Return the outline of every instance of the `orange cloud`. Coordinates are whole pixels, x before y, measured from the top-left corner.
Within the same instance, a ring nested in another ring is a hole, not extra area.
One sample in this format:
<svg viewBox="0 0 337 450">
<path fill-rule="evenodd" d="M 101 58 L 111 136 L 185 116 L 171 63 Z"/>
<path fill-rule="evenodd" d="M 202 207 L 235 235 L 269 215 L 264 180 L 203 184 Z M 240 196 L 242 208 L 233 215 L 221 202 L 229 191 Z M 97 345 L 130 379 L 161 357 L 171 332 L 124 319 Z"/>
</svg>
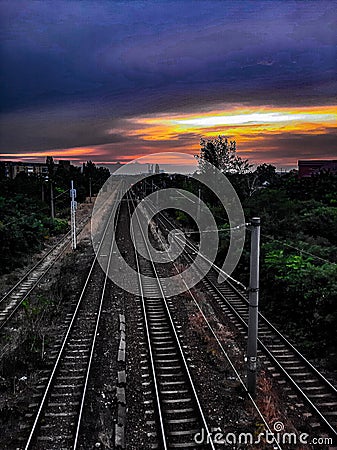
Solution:
<svg viewBox="0 0 337 450">
<path fill-rule="evenodd" d="M 254 163 L 267 162 L 283 163 L 294 166 L 297 161 L 297 157 L 302 154 L 305 145 L 310 136 L 320 138 L 315 141 L 319 145 L 326 135 L 335 133 L 337 126 L 337 106 L 323 106 L 284 108 L 276 108 L 270 105 L 251 107 L 240 105 L 233 105 L 226 109 L 216 109 L 200 113 L 186 114 L 167 114 L 143 116 L 126 120 L 124 135 L 135 141 L 139 142 L 139 154 L 146 154 L 155 151 L 163 151 L 174 150 L 193 154 L 199 152 L 199 137 L 209 137 L 222 134 L 236 141 L 240 155 Z M 284 152 L 287 153 L 287 139 L 292 139 L 293 154 L 284 158 Z"/>
<path fill-rule="evenodd" d="M 128 136 L 137 136 L 145 141 L 179 141 L 183 135 L 194 135 L 206 137 L 223 134 L 237 141 L 240 147 L 240 143 L 249 143 L 253 146 L 265 138 L 266 134 L 270 135 L 282 133 L 297 133 L 317 135 L 326 133 L 330 128 L 337 127 L 337 106 L 308 107 L 294 108 L 275 108 L 271 106 L 244 108 L 237 105 L 228 110 L 220 110 L 199 114 L 168 115 L 152 116 L 129 119 L 133 126 L 132 130 L 128 132 Z M 195 142 L 196 149 L 199 143 Z"/>
<path fill-rule="evenodd" d="M 54 150 L 49 150 L 36 152 L 16 153 L 7 153 L 9 154 L 4 153 L 0 156 L 4 157 L 8 157 L 12 159 L 19 158 L 26 159 L 37 158 L 41 158 L 49 156 L 60 158 L 68 157 L 75 160 L 80 159 L 77 157 L 91 155 L 96 153 L 95 147 L 77 147 L 75 148 L 62 149 Z"/>
<path fill-rule="evenodd" d="M 242 105 L 232 105 L 226 109 L 216 109 L 190 114 L 163 114 L 121 119 L 118 129 L 107 130 L 106 133 L 117 134 L 123 138 L 117 141 L 100 145 L 25 153 L 3 154 L 1 158 L 30 160 L 37 159 L 43 160 L 47 155 L 62 159 L 69 159 L 80 163 L 89 159 L 102 164 L 108 164 L 114 161 L 127 162 L 145 155 L 161 152 L 178 152 L 192 154 L 197 154 L 200 148 L 199 143 L 200 137 L 208 137 L 222 134 L 237 142 L 239 154 L 253 163 L 270 162 L 295 167 L 299 158 L 332 157 L 336 141 L 337 119 L 337 106 L 323 106 L 288 108 L 278 108 L 268 105 L 261 107 L 249 107 Z M 148 161 L 171 165 L 173 156 L 165 156 L 162 161 Z"/>
</svg>

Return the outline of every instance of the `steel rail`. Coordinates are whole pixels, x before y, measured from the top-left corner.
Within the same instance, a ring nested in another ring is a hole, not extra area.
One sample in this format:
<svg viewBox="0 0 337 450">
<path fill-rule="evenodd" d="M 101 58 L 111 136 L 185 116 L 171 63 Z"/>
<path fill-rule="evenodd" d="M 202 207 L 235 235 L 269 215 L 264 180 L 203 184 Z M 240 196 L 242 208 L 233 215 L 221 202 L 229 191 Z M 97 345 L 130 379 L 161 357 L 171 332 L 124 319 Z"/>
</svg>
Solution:
<svg viewBox="0 0 337 450">
<path fill-rule="evenodd" d="M 334 427 L 325 417 L 321 412 L 301 388 L 299 385 L 275 357 L 264 343 L 258 337 L 258 343 L 260 347 L 264 352 L 272 361 L 287 379 L 304 400 L 315 412 L 318 416 L 325 424 L 335 435 L 337 438 L 337 431 Z M 248 324 L 245 320 L 229 301 L 225 297 L 213 282 L 207 277 L 208 284 L 209 282 L 213 288 L 231 310 L 236 316 L 242 325 L 248 330 Z"/>
<path fill-rule="evenodd" d="M 223 346 L 212 326 L 205 315 L 200 305 L 195 296 L 191 290 L 186 283 L 182 275 L 181 278 L 186 287 L 186 291 L 188 292 L 196 306 L 198 310 L 202 316 L 209 330 L 213 336 L 232 369 L 234 373 L 250 400 L 254 407 L 270 434 L 272 437 L 273 433 L 267 421 L 263 415 L 254 399 L 248 391 L 248 389 L 241 376 L 237 370 L 235 366 L 230 357 Z M 283 450 L 276 438 L 274 438 L 274 443 L 276 449 Z M 173 265 L 177 273 L 181 275 L 175 262 L 173 260 Z M 159 238 L 165 249 L 165 244 L 163 241 L 161 235 Z M 169 251 L 166 249 L 167 254 L 170 255 Z"/>
<path fill-rule="evenodd" d="M 331 384 L 329 380 L 326 379 L 322 373 L 318 371 L 304 355 L 279 331 L 277 329 L 260 311 L 259 314 L 259 318 L 271 328 L 278 336 L 281 339 L 289 346 L 304 363 L 310 367 L 321 380 L 325 383 L 337 394 L 337 388 Z M 249 305 L 249 302 L 245 295 L 241 292 L 234 286 L 232 282 L 227 279 L 225 281 L 246 304 Z M 201 254 L 199 255 L 208 263 L 212 264 L 212 268 L 221 274 L 228 276 L 220 267 L 213 263 L 207 258 Z M 186 244 L 193 252 L 198 252 L 197 247 L 188 239 L 186 239 Z M 162 213 L 162 217 L 174 228 L 173 224 Z M 174 238 L 182 243 L 184 242 L 177 236 Z M 162 219 L 157 219 L 159 220 L 163 223 Z M 183 247 L 180 245 L 181 249 Z"/>
<path fill-rule="evenodd" d="M 211 436 L 201 404 L 187 363 L 176 329 L 171 313 L 167 304 L 166 296 L 160 281 L 160 278 L 158 274 L 154 263 L 151 257 L 150 251 L 142 229 L 140 223 L 137 212 L 135 212 L 137 221 L 139 225 L 143 239 L 153 271 L 155 275 L 156 279 L 169 321 L 179 350 L 179 354 L 182 360 L 189 382 L 191 388 L 198 408 L 198 413 L 200 414 L 207 436 Z M 212 449 L 212 450 L 216 450 L 212 438 L 209 438 L 209 443 Z M 160 404 L 159 391 L 157 391 L 156 394 L 158 405 L 159 411 L 161 407 Z M 144 296 L 142 295 L 143 308 L 144 312 L 144 317 L 146 317 L 146 309 L 144 300 Z M 152 367 L 154 378 L 156 378 L 155 373 L 154 363 L 152 358 Z M 148 342 L 150 348 L 151 346 L 150 337 L 148 333 Z M 165 433 L 164 429 L 164 425 L 165 424 L 161 423 L 162 430 Z M 139 259 L 136 251 L 135 253 L 137 260 Z M 139 274 L 139 261 L 137 266 Z M 140 274 L 138 279 L 141 280 Z M 162 437 L 166 440 L 165 435 Z M 149 331 L 147 324 L 147 332 Z M 167 448 L 165 445 L 165 449 Z"/>
<path fill-rule="evenodd" d="M 11 295 L 16 288 L 25 281 L 28 276 L 45 260 L 47 256 L 49 256 L 58 246 L 62 246 L 60 244 L 64 243 L 69 236 L 67 235 L 70 235 L 71 231 L 69 230 L 60 240 L 59 242 L 58 242 L 53 246 L 48 251 L 40 260 L 36 262 L 36 264 L 32 266 L 14 286 L 12 286 L 8 292 L 6 292 L 0 300 L 0 304 L 10 295 Z"/>
<path fill-rule="evenodd" d="M 95 347 L 96 341 L 103 303 L 105 295 L 106 287 L 109 276 L 109 271 L 113 249 L 115 242 L 115 233 L 113 239 L 112 239 L 110 248 L 109 253 L 108 261 L 103 284 L 97 317 L 93 338 L 90 351 L 90 354 L 87 367 L 85 381 L 83 389 L 79 414 L 77 419 L 77 423 L 74 441 L 73 446 L 73 450 L 76 450 L 78 443 L 80 429 L 84 406 L 87 389 L 92 362 L 94 354 Z M 120 207 L 120 203 L 117 210 L 119 213 Z M 116 220 L 116 228 L 117 226 L 118 220 Z M 102 241 L 103 242 L 105 231 Z M 117 215 L 118 218 L 118 212 Z"/>
<path fill-rule="evenodd" d="M 265 344 L 258 338 L 258 342 L 261 348 L 283 374 L 308 405 L 318 416 L 335 436 L 337 436 L 337 431 L 334 427 L 324 415 L 311 400 L 301 388 L 298 384 L 271 352 Z M 319 380 L 323 382 L 323 384 L 333 391 L 333 393 L 337 393 L 337 389 L 298 351 L 260 312 L 258 317 L 282 340 L 286 347 L 288 347 L 293 351 L 306 366 L 313 370 L 314 374 L 318 376 Z M 217 293 L 236 316 L 244 327 L 248 328 L 247 322 L 242 318 L 240 314 L 228 300 L 208 276 L 205 276 L 206 280 L 210 283 Z M 227 279 L 226 282 L 247 306 L 249 303 L 242 293 L 241 294 Z M 187 238 L 186 241 L 186 245 L 194 252 L 198 250 Z M 170 226 L 174 227 L 170 221 L 166 217 L 162 215 Z M 191 262 L 193 261 L 192 256 L 185 252 Z M 222 271 L 219 267 L 214 265 L 217 272 Z M 176 240 L 182 242 L 178 237 Z M 162 220 L 158 219 L 164 225 Z M 181 244 L 180 247 L 184 250 Z"/>
<path fill-rule="evenodd" d="M 286 345 L 290 347 L 293 352 L 307 365 L 311 368 L 320 379 L 331 389 L 337 394 L 337 388 L 331 384 L 331 382 L 325 378 L 323 374 L 317 369 L 312 364 L 293 344 L 279 331 L 277 329 L 263 314 L 259 312 L 259 318 L 273 330 L 281 340 L 286 343 Z M 242 300 L 244 300 L 247 305 L 249 305 L 249 302 L 245 295 L 240 292 L 230 281 L 226 280 L 226 281 Z"/>
<path fill-rule="evenodd" d="M 44 255 L 42 259 L 35 264 L 10 290 L 9 292 L 4 295 L 0 301 L 0 304 L 13 294 L 17 288 L 19 288 L 28 278 L 34 271 L 39 269 L 39 268 L 53 252 L 59 247 L 60 251 L 41 274 L 33 283 L 31 287 L 24 293 L 22 298 L 18 302 L 1 321 L 0 326 L 0 332 L 16 312 L 19 309 L 23 302 L 37 286 L 40 282 L 55 264 L 58 260 L 65 252 L 71 244 L 69 237 L 70 235 L 70 230 L 61 240 Z M 80 234 L 84 227 L 90 219 L 90 216 L 85 219 L 79 224 L 82 228 L 77 231 L 77 235 Z"/>
<path fill-rule="evenodd" d="M 337 394 L 337 388 L 330 383 L 330 381 L 326 379 L 322 373 L 318 371 L 304 355 L 297 349 L 291 343 L 270 321 L 259 311 L 259 318 L 275 332 L 280 339 L 303 361 L 318 377 L 331 389 Z M 226 282 L 244 302 L 248 307 L 249 302 L 245 295 L 238 290 L 233 284 L 233 283 L 226 278 Z M 192 251 L 197 251 L 197 249 L 190 241 L 186 240 L 187 246 L 189 246 Z M 214 269 L 219 273 L 223 273 L 222 269 L 215 264 L 213 264 L 212 267 Z M 211 262 L 207 258 L 200 254 L 207 262 Z M 179 237 L 176 237 L 176 239 L 183 243 Z M 207 276 L 205 277 L 209 280 Z"/>
<path fill-rule="evenodd" d="M 144 297 L 144 292 L 142 282 L 138 255 L 136 250 L 135 252 L 135 257 L 138 279 L 140 291 L 140 295 L 146 333 L 147 343 L 147 347 L 148 347 L 151 366 L 152 378 L 153 378 L 155 395 L 159 417 L 160 428 L 161 434 L 161 439 L 163 446 L 163 450 L 167 450 L 167 445 L 165 431 L 164 423 L 161 406 L 159 392 L 158 383 L 156 374 L 153 354 L 151 342 L 149 326 L 148 322 Z M 130 232 L 134 242 L 136 242 L 135 239 L 133 225 L 130 219 Z M 130 206 L 128 202 L 128 207 L 130 218 L 131 216 Z M 130 199 L 132 201 L 131 196 Z"/>
<path fill-rule="evenodd" d="M 64 352 L 65 347 L 68 341 L 68 338 L 74 326 L 78 313 L 80 307 L 90 279 L 91 275 L 96 264 L 98 259 L 98 255 L 101 247 L 103 243 L 104 238 L 108 229 L 112 215 L 113 210 L 109 217 L 105 226 L 103 235 L 99 246 L 96 252 L 88 274 L 75 309 L 58 353 L 51 373 L 37 412 L 27 441 L 25 446 L 25 450 L 29 450 L 33 442 L 33 439 L 37 431 L 38 425 L 43 411 L 46 405 L 46 401 L 50 391 L 52 383 L 53 383 L 57 369 L 58 369 Z"/>
</svg>

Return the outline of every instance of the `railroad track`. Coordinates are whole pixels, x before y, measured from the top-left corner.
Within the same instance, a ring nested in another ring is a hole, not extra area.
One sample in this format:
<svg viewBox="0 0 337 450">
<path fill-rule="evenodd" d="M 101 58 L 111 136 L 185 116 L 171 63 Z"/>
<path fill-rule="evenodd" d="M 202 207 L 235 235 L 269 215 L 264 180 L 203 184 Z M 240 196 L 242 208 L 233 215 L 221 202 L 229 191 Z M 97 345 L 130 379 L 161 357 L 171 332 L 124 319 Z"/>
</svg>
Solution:
<svg viewBox="0 0 337 450">
<path fill-rule="evenodd" d="M 315 432 L 325 430 L 335 441 L 337 437 L 337 389 L 290 343 L 288 339 L 273 326 L 263 314 L 259 313 L 259 334 L 258 338 L 259 358 L 264 361 L 267 369 L 282 385 L 285 381 L 291 388 L 289 396 L 293 398 L 297 397 L 312 411 L 305 418 Z M 218 283 L 217 279 L 221 269 L 214 265 L 202 282 L 209 293 L 218 311 L 230 319 L 241 331 L 246 340 L 248 332 L 248 311 L 249 303 L 246 293 L 239 291 L 228 279 L 222 283 Z M 183 255 L 190 264 L 193 260 L 198 248 L 186 237 L 186 246 Z M 169 232 L 175 228 L 171 221 L 161 213 L 157 220 L 163 230 Z"/>
<path fill-rule="evenodd" d="M 55 245 L 28 271 L 24 275 L 0 300 L 0 331 L 4 328 L 20 307 L 25 299 L 27 298 L 53 266 L 56 262 L 65 252 L 71 244 L 71 233 L 70 231 Z M 77 233 L 78 235 L 90 218 L 90 216 L 82 220 L 77 227 Z"/>
<path fill-rule="evenodd" d="M 150 371 L 152 375 L 152 384 L 156 407 L 156 411 L 149 411 L 149 419 L 156 427 L 155 433 L 157 438 L 158 448 L 162 450 L 179 448 L 184 449 L 199 448 L 194 439 L 195 435 L 203 428 L 207 433 L 209 431 L 187 363 L 174 321 L 170 312 L 170 302 L 160 281 L 155 264 L 151 258 L 147 244 L 140 228 L 134 229 L 131 224 L 130 229 L 138 248 L 142 248 L 142 254 L 148 255 L 148 259 L 144 259 L 135 251 L 135 258 L 146 334 L 149 358 Z M 203 444 L 203 449 L 216 449 L 211 441 L 209 444 Z M 149 277 L 144 280 L 139 274 Z"/>
<path fill-rule="evenodd" d="M 337 390 L 281 333 L 260 313 L 259 320 L 259 326 L 258 343 L 260 351 L 260 360 L 264 354 L 267 358 L 265 364 L 267 369 L 271 372 L 273 377 L 282 383 L 282 379 L 288 382 L 302 401 L 312 410 L 312 415 L 306 417 L 313 430 L 323 426 L 333 437 L 337 437 L 336 425 L 337 421 Z M 204 283 L 224 314 L 239 326 L 243 327 L 244 332 L 243 336 L 247 339 L 248 325 L 248 300 L 245 294 L 241 293 L 229 282 L 218 284 L 217 275 L 213 269 L 208 275 Z"/>
<path fill-rule="evenodd" d="M 53 361 L 53 365 L 49 374 L 38 387 L 39 392 L 38 403 L 29 406 L 35 409 L 28 438 L 24 446 L 25 450 L 31 449 L 46 450 L 77 449 L 79 444 L 81 422 L 95 346 L 103 303 L 108 300 L 107 291 L 108 275 L 104 273 L 98 261 L 97 253 L 92 264 L 75 308 Z M 107 264 L 110 263 L 114 242 L 110 242 L 110 248 L 108 252 Z M 108 220 L 105 226 L 103 237 L 110 226 L 115 226 Z"/>
</svg>

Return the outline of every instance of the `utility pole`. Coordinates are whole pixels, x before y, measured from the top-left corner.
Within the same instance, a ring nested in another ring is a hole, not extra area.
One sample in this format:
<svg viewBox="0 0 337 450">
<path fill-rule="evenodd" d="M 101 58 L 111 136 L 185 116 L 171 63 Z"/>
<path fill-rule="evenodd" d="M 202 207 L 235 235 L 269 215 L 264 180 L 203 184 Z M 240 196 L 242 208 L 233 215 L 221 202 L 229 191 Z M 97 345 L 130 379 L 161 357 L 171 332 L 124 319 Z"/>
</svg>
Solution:
<svg viewBox="0 0 337 450">
<path fill-rule="evenodd" d="M 197 219 L 198 223 L 200 221 L 201 207 L 201 190 L 199 187 L 198 192 L 198 197 L 197 214 Z"/>
<path fill-rule="evenodd" d="M 92 198 L 91 200 L 92 194 L 92 180 L 90 175 L 89 180 L 89 200 L 91 204 L 92 200 Z"/>
<path fill-rule="evenodd" d="M 72 249 L 75 250 L 77 246 L 76 235 L 76 212 L 77 202 L 75 201 L 76 195 L 76 190 L 73 185 L 73 181 L 71 181 L 70 198 L 71 196 L 71 227 L 72 245 Z"/>
<path fill-rule="evenodd" d="M 55 217 L 55 213 L 54 198 L 53 181 L 51 181 L 50 184 L 50 191 L 51 207 L 51 218 L 54 219 Z"/>
<path fill-rule="evenodd" d="M 250 267 L 249 303 L 248 335 L 247 356 L 247 385 L 248 391 L 254 398 L 256 393 L 257 360 L 257 348 L 258 326 L 258 310 L 259 288 L 259 267 L 260 245 L 260 218 L 256 217 L 251 219 L 251 244 Z"/>
<path fill-rule="evenodd" d="M 53 187 L 54 171 L 54 164 L 53 157 L 51 156 L 47 156 L 46 160 L 46 164 L 48 169 L 48 180 L 50 184 L 50 192 L 51 212 L 51 218 L 53 219 L 55 218 L 55 214 L 54 195 Z"/>
</svg>

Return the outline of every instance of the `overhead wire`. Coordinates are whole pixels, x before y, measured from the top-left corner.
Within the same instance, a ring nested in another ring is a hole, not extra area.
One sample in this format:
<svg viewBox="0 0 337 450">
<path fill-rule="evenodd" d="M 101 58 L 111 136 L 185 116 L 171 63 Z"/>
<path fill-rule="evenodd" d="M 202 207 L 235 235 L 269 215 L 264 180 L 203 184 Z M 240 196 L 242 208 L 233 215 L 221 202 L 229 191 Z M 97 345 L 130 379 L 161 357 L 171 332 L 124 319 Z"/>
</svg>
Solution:
<svg viewBox="0 0 337 450">
<path fill-rule="evenodd" d="M 196 298 L 191 290 L 186 284 L 185 280 L 183 280 L 184 284 L 186 285 L 187 289 L 202 316 L 211 332 L 217 343 L 220 347 L 227 360 L 233 371 L 237 379 L 242 386 L 244 390 L 247 394 L 255 409 L 266 427 L 273 437 L 274 448 L 279 448 L 277 449 L 282 450 L 282 448 L 279 443 L 271 429 L 266 418 L 264 416 L 252 395 L 249 393 L 247 388 L 242 377 L 239 373 L 227 352 L 221 342 L 217 334 L 208 320 L 205 314 Z M 247 289 L 244 285 L 226 274 L 229 278 L 243 287 Z M 216 266 L 215 266 L 220 272 L 226 273 Z M 246 226 L 250 224 L 243 224 L 238 227 Z M 169 231 L 162 221 L 161 221 L 166 230 Z M 165 251 L 169 254 L 169 249 Z M 177 268 L 174 262 L 173 263 L 177 270 Z M 192 243 L 189 244 L 194 247 Z M 167 218 L 166 221 L 170 222 Z M 179 238 L 176 239 L 180 240 Z"/>
<path fill-rule="evenodd" d="M 242 283 L 234 278 L 233 277 L 207 258 L 202 254 L 199 255 L 214 267 L 218 273 L 224 276 L 229 279 L 242 289 L 245 291 L 248 291 L 248 287 L 247 287 Z M 161 221 L 167 232 L 171 232 L 175 240 L 181 241 L 181 245 L 186 243 L 179 238 L 179 233 L 175 232 L 174 233 L 175 229 L 171 230 L 169 230 L 167 226 L 164 224 L 162 220 Z M 240 229 L 240 228 L 249 226 L 251 224 L 249 223 L 244 223 L 232 228 L 234 230 Z M 189 241 L 187 241 L 187 245 L 195 251 L 197 250 L 195 246 Z M 168 219 L 164 216 L 166 220 L 170 223 L 169 219 Z M 186 232 L 187 236 L 190 232 Z M 230 231 L 231 229 L 227 230 Z"/>
<path fill-rule="evenodd" d="M 234 227 L 224 228 L 219 228 L 212 230 L 192 231 L 188 231 L 184 232 L 188 235 L 193 234 L 209 233 L 216 232 L 227 232 L 236 231 L 244 227 L 246 227 L 250 225 L 250 223 L 245 223 Z"/>
<path fill-rule="evenodd" d="M 14 219 L 9 222 L 3 224 L 4 226 L 8 226 L 21 221 L 24 220 L 24 217 L 19 217 L 15 219 Z M 50 209 L 50 207 L 51 206 L 47 205 L 42 208 L 32 211 L 32 214 L 34 214 L 42 212 Z M 54 201 L 55 200 L 64 195 L 69 193 L 69 190 L 65 190 L 54 197 Z M 100 181 L 102 180 L 102 176 L 99 180 Z"/>
<path fill-rule="evenodd" d="M 337 263 L 333 262 L 321 257 L 314 254 L 303 249 L 301 249 L 293 245 L 279 240 L 271 236 L 261 233 L 262 236 L 266 237 L 266 238 L 281 244 L 282 245 L 293 249 L 299 252 L 307 255 L 313 257 L 313 258 L 329 264 L 336 265 Z"/>
</svg>

